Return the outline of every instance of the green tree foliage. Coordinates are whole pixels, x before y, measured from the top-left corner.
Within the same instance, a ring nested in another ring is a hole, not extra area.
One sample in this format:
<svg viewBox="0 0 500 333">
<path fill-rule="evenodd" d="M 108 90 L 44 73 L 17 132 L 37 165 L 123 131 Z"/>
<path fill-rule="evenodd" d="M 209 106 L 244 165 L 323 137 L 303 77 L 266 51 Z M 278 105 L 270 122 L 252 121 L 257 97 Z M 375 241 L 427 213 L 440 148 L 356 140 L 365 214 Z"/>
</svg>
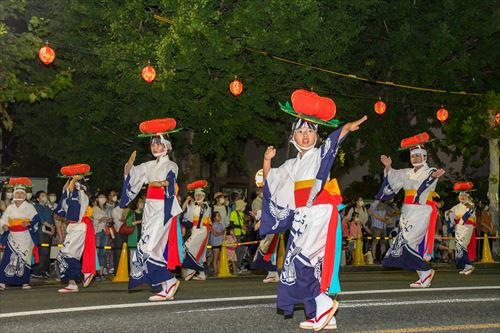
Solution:
<svg viewBox="0 0 500 333">
<path fill-rule="evenodd" d="M 342 148 L 346 154 L 344 170 L 368 161 L 373 174 L 381 170 L 377 157 L 383 152 L 395 155 L 400 138 L 442 125 L 435 119 L 435 112 L 442 103 L 450 110 L 450 120 L 443 128 L 457 147 L 471 147 L 454 134 L 465 118 L 486 111 L 477 98 L 413 91 L 350 80 L 316 70 L 309 66 L 298 66 L 269 57 L 274 54 L 288 59 L 376 79 L 462 91 L 498 91 L 498 48 L 494 46 L 498 36 L 499 13 L 494 1 L 444 1 L 437 9 L 434 1 L 319 1 L 315 0 L 235 1 L 73 1 L 27 2 L 25 15 L 36 12 L 44 30 L 43 38 L 54 44 L 58 58 L 52 66 L 41 68 L 35 76 L 39 79 L 53 77 L 61 70 L 73 70 L 73 88 L 59 94 L 56 99 L 33 104 L 21 103 L 12 107 L 19 122 L 19 148 L 28 144 L 38 153 L 60 164 L 81 161 L 88 161 L 94 169 L 93 181 L 105 187 L 119 183 L 121 169 L 131 150 L 141 148 L 141 156 L 147 156 L 146 143 L 135 138 L 139 121 L 155 117 L 172 116 L 193 135 L 192 142 L 185 134 L 174 137 L 177 152 L 198 153 L 214 161 L 244 162 L 242 158 L 243 146 L 249 139 L 257 143 L 281 145 L 285 142 L 291 119 L 278 110 L 277 101 L 286 101 L 294 89 L 311 88 L 320 94 L 333 97 L 337 105 L 337 118 L 347 122 L 367 113 L 370 119 Z M 157 79 L 150 85 L 140 79 L 140 69 L 149 62 L 157 69 Z M 227 86 L 236 76 L 244 85 L 244 92 L 237 97 L 231 95 Z M 388 110 L 382 117 L 372 111 L 378 96 L 387 102 Z M 480 126 L 476 126 L 467 139 L 479 146 L 486 144 L 484 136 L 474 136 Z M 450 141 L 440 141 L 437 147 L 444 150 Z M 155 19 L 155 15 L 167 18 L 168 23 Z"/>
<path fill-rule="evenodd" d="M 8 0 L 0 2 L 0 46 L 2 50 L 0 54 L 0 108 L 2 127 L 10 131 L 14 125 L 12 117 L 6 110 L 8 105 L 17 102 L 26 102 L 33 103 L 42 99 L 52 99 L 61 91 L 71 86 L 71 71 L 65 71 L 54 72 L 43 80 L 37 80 L 32 73 L 39 70 L 43 71 L 41 62 L 33 62 L 37 51 L 43 44 L 41 38 L 47 32 L 45 26 L 46 20 L 26 13 L 27 1 Z"/>
</svg>

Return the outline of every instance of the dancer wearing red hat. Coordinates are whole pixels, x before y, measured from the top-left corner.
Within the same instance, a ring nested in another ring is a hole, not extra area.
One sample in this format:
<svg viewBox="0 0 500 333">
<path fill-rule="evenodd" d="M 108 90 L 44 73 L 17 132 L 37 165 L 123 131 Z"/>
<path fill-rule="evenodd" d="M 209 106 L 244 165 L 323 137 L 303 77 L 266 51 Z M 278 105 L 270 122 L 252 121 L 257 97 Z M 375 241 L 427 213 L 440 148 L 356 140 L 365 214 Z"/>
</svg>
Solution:
<svg viewBox="0 0 500 333">
<path fill-rule="evenodd" d="M 67 233 L 60 251 L 57 256 L 57 266 L 62 281 L 68 283 L 67 286 L 58 290 L 61 293 L 73 293 L 79 291 L 77 281 L 81 279 L 83 272 L 83 288 L 88 287 L 96 273 L 96 255 L 95 234 L 91 218 L 92 214 L 92 210 L 89 206 L 89 199 L 84 181 L 86 176 L 91 174 L 89 165 L 85 164 L 75 164 L 61 168 L 61 173 L 60 177 L 69 178 L 63 189 L 61 198 L 56 208 L 55 213 L 64 218 L 67 224 Z"/>
<path fill-rule="evenodd" d="M 0 290 L 4 290 L 7 285 L 22 285 L 22 289 L 31 289 L 29 282 L 31 271 L 32 258 L 34 247 L 38 240 L 38 230 L 40 223 L 40 219 L 33 205 L 26 200 L 26 189 L 31 186 L 31 180 L 28 178 L 10 178 L 8 187 L 13 188 L 13 196 L 12 203 L 7 207 L 0 220 L 0 243 L 5 247 L 3 256 L 0 265 Z"/>
<path fill-rule="evenodd" d="M 292 106 L 279 104 L 283 111 L 299 119 L 293 123 L 290 141 L 298 151 L 297 157 L 288 160 L 278 168 L 271 168 L 271 162 L 277 151 L 272 145 L 268 147 L 264 155 L 263 168 L 264 180 L 262 214 L 259 232 L 261 236 L 290 231 L 284 262 L 278 285 L 277 308 L 287 316 L 293 315 L 295 304 L 304 304 L 306 320 L 300 323 L 301 329 L 336 329 L 336 320 L 334 315 L 338 307 L 338 302 L 331 299 L 329 295 L 338 293 L 340 289 L 338 276 L 340 263 L 341 245 L 341 227 L 338 211 L 343 208 L 341 195 L 336 179 L 330 179 L 330 172 L 339 147 L 349 132 L 358 130 L 360 125 L 367 120 L 366 116 L 358 120 L 344 125 L 330 134 L 320 146 L 316 149 L 318 124 L 338 128 L 339 122 L 335 118 L 335 104 L 332 100 L 304 90 L 297 90 L 291 96 Z"/>
<path fill-rule="evenodd" d="M 473 189 L 473 182 L 458 182 L 454 184 L 454 191 L 459 193 L 458 197 L 459 203 L 451 208 L 451 209 L 445 212 L 446 219 L 451 223 L 448 224 L 454 226 L 456 243 L 456 252 L 455 257 L 457 266 L 463 269 L 458 274 L 465 275 L 469 275 L 474 271 L 474 267 L 471 262 L 476 259 L 476 238 L 474 230 L 476 226 L 475 206 L 470 193 Z"/>
<path fill-rule="evenodd" d="M 176 179 L 178 172 L 178 165 L 170 159 L 168 153 L 173 149 L 167 134 L 177 132 L 175 119 L 165 118 L 142 122 L 139 128 L 141 132 L 140 137 L 150 137 L 150 150 L 155 159 L 135 166 L 136 152 L 132 153 L 124 168 L 124 181 L 120 204 L 120 208 L 126 208 L 139 193 L 143 185 L 147 183 L 146 199 L 143 213 L 141 238 L 137 243 L 137 249 L 132 258 L 130 273 L 129 290 L 143 283 L 147 283 L 152 287 L 162 290 L 148 299 L 152 301 L 159 301 L 172 300 L 180 283 L 171 271 L 182 264 L 182 248 L 179 222 L 177 218 L 182 211 L 176 196 Z"/>
<path fill-rule="evenodd" d="M 438 214 L 436 204 L 432 199 L 438 195 L 434 192 L 436 187 L 438 178 L 444 175 L 445 171 L 427 166 L 427 152 L 422 144 L 429 141 L 427 132 L 401 141 L 401 149 L 410 149 L 410 159 L 413 167 L 399 170 L 392 168 L 392 159 L 385 155 L 381 155 L 380 160 L 385 167 L 383 184 L 375 199 L 388 200 L 403 188 L 405 192 L 405 198 L 401 213 L 399 232 L 395 241 L 387 253 L 382 264 L 387 267 L 398 267 L 418 273 L 419 279 L 409 286 L 413 288 L 430 288 L 434 273 L 427 262 L 433 256 L 433 244 L 436 219 Z"/>
</svg>

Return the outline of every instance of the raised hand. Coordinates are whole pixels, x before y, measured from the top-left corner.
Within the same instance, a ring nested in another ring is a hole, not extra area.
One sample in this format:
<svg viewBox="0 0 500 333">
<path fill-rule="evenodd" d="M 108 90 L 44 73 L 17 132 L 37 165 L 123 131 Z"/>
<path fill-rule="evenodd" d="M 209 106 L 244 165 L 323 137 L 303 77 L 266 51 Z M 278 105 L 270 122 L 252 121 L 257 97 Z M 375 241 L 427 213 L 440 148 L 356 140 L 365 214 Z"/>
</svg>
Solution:
<svg viewBox="0 0 500 333">
<path fill-rule="evenodd" d="M 274 146 L 268 146 L 268 147 L 265 152 L 264 156 L 264 160 L 268 160 L 268 161 L 275 157 L 276 153 L 276 148 L 275 150 Z"/>
<path fill-rule="evenodd" d="M 344 124 L 344 129 L 351 132 L 353 131 L 357 131 L 362 123 L 366 121 L 368 118 L 366 115 L 361 118 L 353 122 L 350 122 L 345 125 Z"/>
<path fill-rule="evenodd" d="M 136 157 L 136 151 L 133 151 L 129 158 L 129 159 L 125 165 L 124 172 L 125 175 L 128 175 L 134 164 Z"/>
<path fill-rule="evenodd" d="M 386 168 L 391 167 L 392 163 L 392 161 L 391 157 L 389 157 L 385 155 L 381 155 L 380 158 L 380 160 L 382 163 Z"/>
</svg>

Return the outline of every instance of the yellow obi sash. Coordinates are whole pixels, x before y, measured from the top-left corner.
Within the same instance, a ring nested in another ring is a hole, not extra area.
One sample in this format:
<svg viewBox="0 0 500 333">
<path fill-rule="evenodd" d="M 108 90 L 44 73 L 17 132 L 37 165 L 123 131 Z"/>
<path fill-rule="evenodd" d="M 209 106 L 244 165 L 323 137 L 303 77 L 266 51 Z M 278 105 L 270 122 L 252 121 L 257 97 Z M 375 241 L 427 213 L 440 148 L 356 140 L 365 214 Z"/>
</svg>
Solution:
<svg viewBox="0 0 500 333">
<path fill-rule="evenodd" d="M 408 202 L 408 199 L 412 201 L 417 193 L 417 190 L 405 190 L 405 202 Z M 438 193 L 436 192 L 430 192 L 427 198 L 427 201 L 433 201 L 433 198 L 438 198 L 440 197 Z"/>
<path fill-rule="evenodd" d="M 22 223 L 30 223 L 30 219 L 26 218 L 22 219 L 10 219 L 9 222 L 9 227 L 13 227 L 22 225 Z"/>
<path fill-rule="evenodd" d="M 294 184 L 295 194 L 294 192 L 295 203 L 296 207 L 301 207 L 305 206 L 310 193 L 310 191 L 316 179 L 310 179 L 308 180 L 296 181 Z M 327 192 L 331 195 L 339 195 L 341 194 L 336 177 L 326 182 L 323 188 L 323 190 Z"/>
</svg>

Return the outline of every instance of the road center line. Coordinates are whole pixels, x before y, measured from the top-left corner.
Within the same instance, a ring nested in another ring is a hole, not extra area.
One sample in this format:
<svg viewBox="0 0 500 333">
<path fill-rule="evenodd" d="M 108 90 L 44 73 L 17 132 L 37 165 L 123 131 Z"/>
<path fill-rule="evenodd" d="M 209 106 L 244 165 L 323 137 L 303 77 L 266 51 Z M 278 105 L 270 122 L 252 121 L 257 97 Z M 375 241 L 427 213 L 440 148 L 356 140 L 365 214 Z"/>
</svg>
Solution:
<svg viewBox="0 0 500 333">
<path fill-rule="evenodd" d="M 129 303 L 91 306 L 87 306 L 66 308 L 59 308 L 39 310 L 6 313 L 0 314 L 0 318 L 6 318 L 62 313 L 90 311 L 131 308 L 172 305 L 210 303 L 261 300 L 275 299 L 277 295 L 261 295 L 259 296 L 227 297 L 223 298 L 199 299 L 158 302 Z M 420 292 L 425 291 L 436 291 L 483 290 L 500 289 L 500 286 L 478 286 L 474 287 L 461 287 L 439 288 L 415 289 L 395 289 L 375 290 L 353 291 L 342 292 L 341 295 L 364 295 L 369 294 L 392 293 Z M 431 302 L 441 302 L 446 303 L 462 301 L 471 301 L 471 299 L 456 299 L 450 300 L 445 299 L 443 300 L 434 300 L 424 301 L 390 302 L 368 303 L 364 302 L 359 304 L 353 303 L 348 303 L 340 306 L 345 308 L 354 307 L 378 306 L 391 305 L 419 304 L 418 302 L 425 302 L 420 304 L 435 304 Z M 487 301 L 495 301 L 500 300 L 500 298 L 486 298 Z M 477 302 L 485 300 L 484 298 L 472 299 Z M 68 295 L 74 297 L 78 295 Z"/>
</svg>

